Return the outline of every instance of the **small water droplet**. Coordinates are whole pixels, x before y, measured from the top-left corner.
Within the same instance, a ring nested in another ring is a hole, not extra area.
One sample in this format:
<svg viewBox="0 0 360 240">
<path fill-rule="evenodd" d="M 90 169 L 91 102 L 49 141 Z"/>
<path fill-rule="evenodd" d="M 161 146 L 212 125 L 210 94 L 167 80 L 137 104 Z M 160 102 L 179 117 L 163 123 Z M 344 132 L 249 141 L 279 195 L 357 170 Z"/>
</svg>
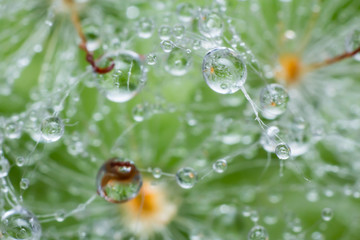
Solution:
<svg viewBox="0 0 360 240">
<path fill-rule="evenodd" d="M 178 184 L 181 188 L 188 189 L 192 188 L 197 183 L 198 179 L 197 173 L 194 169 L 187 167 L 179 169 L 176 175 L 176 180 Z"/>
<path fill-rule="evenodd" d="M 276 118 L 281 115 L 285 112 L 287 108 L 287 104 L 289 100 L 289 97 L 287 92 L 283 86 L 279 84 L 271 84 L 263 88 L 260 95 L 260 102 L 262 111 L 262 115 L 266 118 L 271 120 Z"/>
<path fill-rule="evenodd" d="M 154 24 L 153 20 L 147 17 L 144 17 L 139 20 L 137 25 L 138 35 L 141 39 L 142 38 L 146 39 L 151 37 L 153 33 L 154 29 Z"/>
<path fill-rule="evenodd" d="M 187 23 L 192 21 L 193 20 L 194 10 L 194 6 L 190 3 L 182 3 L 178 5 L 176 11 L 177 9 L 177 15 L 179 20 Z"/>
<path fill-rule="evenodd" d="M 224 159 L 220 159 L 218 160 L 215 162 L 214 162 L 213 166 L 213 170 L 218 173 L 224 173 L 222 172 L 226 171 L 227 167 L 227 161 Z"/>
<path fill-rule="evenodd" d="M 165 66 L 165 70 L 174 76 L 180 76 L 184 75 L 188 72 L 192 65 L 192 55 L 188 53 L 183 49 L 179 48 L 176 48 L 170 52 L 166 60 Z"/>
<path fill-rule="evenodd" d="M 29 179 L 25 178 L 22 178 L 20 182 L 20 187 L 22 190 L 26 190 L 29 186 L 30 183 Z"/>
<path fill-rule="evenodd" d="M 284 160 L 288 159 L 291 155 L 291 151 L 289 146 L 285 143 L 281 143 L 277 145 L 275 149 L 275 153 L 279 159 Z"/>
<path fill-rule="evenodd" d="M 333 217 L 333 212 L 331 208 L 324 208 L 322 211 L 321 215 L 323 220 L 326 221 L 330 221 Z"/>
<path fill-rule="evenodd" d="M 268 240 L 269 238 L 269 236 L 266 229 L 263 226 L 257 225 L 250 230 L 248 236 L 248 240 Z"/>
<path fill-rule="evenodd" d="M 41 130 L 42 138 L 47 142 L 53 142 L 57 141 L 63 136 L 64 132 L 64 125 L 62 121 L 59 117 L 48 117 L 44 119 L 41 124 Z"/>
<path fill-rule="evenodd" d="M 154 168 L 152 171 L 153 177 L 157 179 L 159 179 L 162 175 L 162 170 L 159 168 Z"/>
<path fill-rule="evenodd" d="M 172 29 L 171 27 L 167 25 L 164 25 L 159 28 L 159 38 L 162 40 L 169 40 L 171 37 L 172 33 Z"/>
<path fill-rule="evenodd" d="M 169 40 L 163 40 L 160 44 L 163 51 L 167 53 L 171 52 L 173 50 L 174 46 L 173 42 Z"/>
</svg>

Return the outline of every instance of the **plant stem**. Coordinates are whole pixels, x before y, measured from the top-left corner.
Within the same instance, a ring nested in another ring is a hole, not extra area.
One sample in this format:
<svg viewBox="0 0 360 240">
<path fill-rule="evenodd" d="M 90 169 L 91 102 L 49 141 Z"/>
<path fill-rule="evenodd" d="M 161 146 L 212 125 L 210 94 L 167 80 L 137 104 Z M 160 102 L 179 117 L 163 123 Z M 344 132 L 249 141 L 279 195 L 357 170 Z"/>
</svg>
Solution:
<svg viewBox="0 0 360 240">
<path fill-rule="evenodd" d="M 352 57 L 358 53 L 360 53 L 360 45 L 358 48 L 351 52 L 346 52 L 337 56 L 336 56 L 332 58 L 326 59 L 325 61 L 311 64 L 308 67 L 309 69 L 314 70 L 330 65 L 338 62 L 345 59 Z"/>
<path fill-rule="evenodd" d="M 114 63 L 110 64 L 110 66 L 102 68 L 97 66 L 96 61 L 94 58 L 94 54 L 87 49 L 87 44 L 86 46 L 87 41 L 86 37 L 81 26 L 81 24 L 78 12 L 75 5 L 74 0 L 63 0 L 65 3 L 69 8 L 71 12 L 71 19 L 74 26 L 81 40 L 80 47 L 80 48 L 86 52 L 86 60 L 92 67 L 94 71 L 95 72 L 99 74 L 105 74 L 109 72 L 113 69 L 115 65 Z"/>
</svg>

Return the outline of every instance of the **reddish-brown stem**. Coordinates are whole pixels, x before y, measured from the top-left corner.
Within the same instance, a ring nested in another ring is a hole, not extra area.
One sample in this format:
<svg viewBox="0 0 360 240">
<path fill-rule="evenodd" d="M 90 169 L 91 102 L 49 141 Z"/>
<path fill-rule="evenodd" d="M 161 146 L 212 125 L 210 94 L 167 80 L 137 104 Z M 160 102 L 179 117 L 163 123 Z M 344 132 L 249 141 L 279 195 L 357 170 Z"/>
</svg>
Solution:
<svg viewBox="0 0 360 240">
<path fill-rule="evenodd" d="M 358 53 L 360 53 L 360 45 L 358 48 L 351 52 L 346 52 L 342 54 L 326 60 L 322 62 L 310 64 L 308 67 L 313 70 L 316 69 L 330 65 L 338 62 L 344 59 L 352 57 Z"/>
<path fill-rule="evenodd" d="M 102 68 L 97 66 L 96 60 L 94 58 L 94 54 L 88 50 L 86 44 L 87 42 L 86 37 L 82 29 L 78 13 L 75 4 L 73 0 L 64 0 L 65 4 L 68 6 L 71 12 L 71 19 L 78 34 L 81 40 L 79 47 L 86 52 L 86 60 L 92 67 L 94 71 L 95 72 L 99 74 L 105 74 L 111 71 L 115 66 L 113 62 L 110 66 Z"/>
</svg>

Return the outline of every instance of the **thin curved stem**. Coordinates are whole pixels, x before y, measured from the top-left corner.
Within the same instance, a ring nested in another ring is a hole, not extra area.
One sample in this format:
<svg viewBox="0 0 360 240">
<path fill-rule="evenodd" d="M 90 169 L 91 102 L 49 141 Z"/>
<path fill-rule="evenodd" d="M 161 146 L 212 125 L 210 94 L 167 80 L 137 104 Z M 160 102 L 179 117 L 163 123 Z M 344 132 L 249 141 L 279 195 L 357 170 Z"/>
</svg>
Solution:
<svg viewBox="0 0 360 240">
<path fill-rule="evenodd" d="M 351 52 L 346 52 L 337 56 L 336 56 L 332 58 L 326 59 L 325 61 L 311 64 L 307 67 L 311 70 L 313 70 L 321 68 L 338 62 L 345 59 L 352 57 L 358 53 L 360 53 L 360 45 L 358 48 Z"/>
<path fill-rule="evenodd" d="M 87 49 L 87 40 L 82 28 L 78 12 L 75 5 L 74 0 L 64 0 L 65 3 L 69 8 L 71 12 L 71 19 L 74 26 L 81 40 L 80 47 L 80 48 L 86 52 L 86 60 L 92 67 L 94 71 L 95 72 L 99 74 L 105 74 L 109 72 L 115 67 L 115 63 L 111 63 L 108 67 L 104 67 L 104 68 L 98 66 L 94 57 L 94 54 Z"/>
</svg>

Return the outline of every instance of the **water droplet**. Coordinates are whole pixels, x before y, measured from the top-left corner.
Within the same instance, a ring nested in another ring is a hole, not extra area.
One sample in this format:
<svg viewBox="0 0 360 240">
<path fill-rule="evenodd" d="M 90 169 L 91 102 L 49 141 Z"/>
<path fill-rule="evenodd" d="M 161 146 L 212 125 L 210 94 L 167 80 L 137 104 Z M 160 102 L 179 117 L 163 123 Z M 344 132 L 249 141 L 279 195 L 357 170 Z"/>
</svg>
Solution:
<svg viewBox="0 0 360 240">
<path fill-rule="evenodd" d="M 10 165 L 8 161 L 5 157 L 1 156 L 0 159 L 0 178 L 6 177 L 7 176 L 10 169 Z"/>
<path fill-rule="evenodd" d="M 188 189 L 192 188 L 197 183 L 198 179 L 197 173 L 194 169 L 187 167 L 179 169 L 176 175 L 176 180 L 178 184 L 181 188 Z"/>
<path fill-rule="evenodd" d="M 41 227 L 36 217 L 29 211 L 19 206 L 18 206 L 4 213 L 1 218 L 1 228 L 3 235 L 5 239 L 18 240 L 39 240 L 41 236 Z"/>
<path fill-rule="evenodd" d="M 17 157 L 15 161 L 16 161 L 16 165 L 19 167 L 21 167 L 25 164 L 25 160 L 26 161 L 24 157 L 20 156 L 18 157 Z"/>
<path fill-rule="evenodd" d="M 53 24 L 54 23 L 49 20 L 46 20 L 45 23 L 47 25 L 50 27 L 52 27 Z"/>
<path fill-rule="evenodd" d="M 42 138 L 47 142 L 54 142 L 58 140 L 63 136 L 64 132 L 64 126 L 62 120 L 58 117 L 48 117 L 44 119 L 41 124 L 41 130 Z"/>
<path fill-rule="evenodd" d="M 30 183 L 29 179 L 25 178 L 22 178 L 20 182 L 20 187 L 22 190 L 26 190 L 29 186 Z"/>
<path fill-rule="evenodd" d="M 138 22 L 137 28 L 138 32 L 138 36 L 141 38 L 142 38 L 146 39 L 151 37 L 153 33 L 154 29 L 154 24 L 153 20 L 147 17 L 142 17 Z"/>
<path fill-rule="evenodd" d="M 269 238 L 267 230 L 262 226 L 258 225 L 256 226 L 254 226 L 250 231 L 248 235 L 248 240 L 268 240 Z"/>
<path fill-rule="evenodd" d="M 126 11 L 126 15 L 128 19 L 134 19 L 138 17 L 140 13 L 139 8 L 135 6 L 129 6 Z"/>
<path fill-rule="evenodd" d="M 223 94 L 231 94 L 237 92 L 246 81 L 247 73 L 246 66 L 238 54 L 232 50 L 227 48 L 216 48 L 209 51 L 205 56 L 203 60 L 202 68 L 203 72 L 203 76 L 206 82 L 210 88 L 216 92 Z M 228 86 L 225 89 L 224 86 Z"/>
<path fill-rule="evenodd" d="M 175 37 L 179 39 L 181 39 L 183 36 L 185 31 L 185 27 L 184 26 L 179 24 L 180 25 L 175 25 L 173 28 L 173 32 Z"/>
<path fill-rule="evenodd" d="M 193 19 L 194 10 L 194 6 L 190 3 L 182 3 L 177 6 L 177 15 L 179 20 L 183 22 L 191 22 Z"/>
<path fill-rule="evenodd" d="M 168 40 L 163 40 L 160 44 L 163 51 L 167 53 L 171 52 L 174 47 L 174 45 L 172 41 Z"/>
<path fill-rule="evenodd" d="M 313 232 L 311 235 L 312 240 L 324 240 L 323 234 L 319 232 Z"/>
<path fill-rule="evenodd" d="M 264 218 L 264 222 L 268 225 L 273 225 L 277 223 L 278 221 L 278 217 L 274 215 L 266 215 Z"/>
<path fill-rule="evenodd" d="M 58 222 L 63 222 L 65 220 L 66 216 L 66 212 L 63 210 L 59 210 L 55 212 L 55 220 Z"/>
<path fill-rule="evenodd" d="M 351 52 L 355 50 L 360 47 L 360 29 L 356 29 L 350 34 L 346 41 L 346 50 L 349 52 Z M 360 53 L 356 53 L 353 58 L 358 61 L 360 61 Z"/>
<path fill-rule="evenodd" d="M 301 220 L 300 218 L 296 218 L 292 220 L 289 223 L 289 225 L 292 231 L 296 233 L 300 233 L 302 230 L 302 225 Z"/>
<path fill-rule="evenodd" d="M 285 143 L 280 143 L 276 146 L 275 151 L 275 153 L 279 159 L 284 160 L 288 159 L 290 157 L 291 153 L 290 147 Z"/>
<path fill-rule="evenodd" d="M 194 40 L 193 43 L 193 49 L 196 50 L 200 49 L 201 47 L 202 42 L 199 40 Z"/>
<path fill-rule="evenodd" d="M 283 86 L 279 84 L 271 84 L 263 88 L 260 95 L 260 102 L 262 111 L 262 115 L 266 118 L 271 120 L 281 115 L 285 112 L 287 108 L 287 104 L 289 100 L 289 97 L 287 92 Z"/>
<path fill-rule="evenodd" d="M 171 37 L 172 33 L 172 29 L 171 27 L 167 25 L 164 25 L 159 28 L 159 38 L 162 40 L 169 40 Z"/>
<path fill-rule="evenodd" d="M 278 127 L 276 126 L 271 126 L 266 130 L 266 134 L 270 137 L 275 137 L 279 132 L 280 131 Z"/>
<path fill-rule="evenodd" d="M 175 48 L 174 50 L 170 52 L 166 60 L 165 69 L 168 72 L 174 76 L 181 76 L 186 74 L 189 70 L 192 65 L 192 55 L 188 53 L 183 49 L 179 48 Z"/>
<path fill-rule="evenodd" d="M 97 181 L 97 186 L 98 194 L 106 200 L 113 203 L 122 203 L 134 198 L 138 195 L 142 185 L 142 178 L 141 174 L 133 163 L 117 158 L 112 158 L 103 164 L 98 173 L 96 183 Z"/>
<path fill-rule="evenodd" d="M 83 26 L 83 31 L 86 38 L 86 48 L 90 51 L 94 51 L 100 48 L 101 44 L 100 33 L 99 29 L 101 28 L 99 26 L 92 23 L 84 23 Z"/>
<path fill-rule="evenodd" d="M 319 199 L 319 195 L 317 191 L 315 190 L 310 190 L 306 195 L 306 199 L 310 202 L 317 202 Z"/>
<path fill-rule="evenodd" d="M 7 123 L 4 130 L 5 130 L 5 136 L 10 139 L 17 139 L 21 137 L 22 129 L 22 122 L 17 119 L 14 119 L 14 121 L 11 121 Z"/>
<path fill-rule="evenodd" d="M 250 216 L 250 220 L 255 223 L 257 223 L 259 220 L 259 215 L 257 211 L 256 210 L 252 210 L 254 211 L 251 211 Z"/>
<path fill-rule="evenodd" d="M 284 35 L 286 39 L 292 40 L 296 38 L 296 32 L 292 30 L 289 30 L 285 31 Z"/>
<path fill-rule="evenodd" d="M 323 220 L 326 221 L 330 221 L 333 217 L 333 212 L 331 208 L 324 208 L 322 211 L 321 215 Z"/>
<path fill-rule="evenodd" d="M 147 105 L 139 104 L 135 106 L 132 111 L 134 121 L 141 122 L 150 116 L 149 110 Z"/>
<path fill-rule="evenodd" d="M 38 53 L 42 51 L 43 49 L 42 45 L 40 44 L 36 44 L 33 48 L 34 52 Z"/>
<path fill-rule="evenodd" d="M 224 173 L 222 172 L 226 171 L 227 167 L 227 161 L 224 159 L 221 159 L 217 160 L 215 163 L 214 161 L 213 167 L 212 165 L 214 171 L 218 173 Z"/>
<path fill-rule="evenodd" d="M 224 26 L 223 22 L 220 16 L 215 13 L 206 10 L 202 12 L 200 16 L 198 25 L 200 33 L 207 37 L 212 38 L 218 37 L 222 35 Z"/>
<path fill-rule="evenodd" d="M 133 98 L 142 88 L 145 84 L 146 80 L 146 73 L 145 68 L 142 61 L 140 57 L 137 53 L 130 51 L 121 51 L 116 53 L 113 59 L 115 66 L 112 72 L 102 75 L 98 75 L 100 83 L 99 87 L 104 91 L 105 95 L 110 101 L 117 102 L 126 102 Z"/>
<path fill-rule="evenodd" d="M 147 55 L 146 60 L 147 64 L 150 65 L 155 65 L 157 62 L 157 55 L 153 53 L 151 53 Z"/>
<path fill-rule="evenodd" d="M 157 179 L 159 179 L 162 175 L 162 170 L 159 168 L 154 168 L 152 171 L 153 177 Z"/>
<path fill-rule="evenodd" d="M 243 216 L 245 217 L 249 217 L 251 214 L 251 208 L 249 206 L 245 206 L 242 212 Z"/>
</svg>

